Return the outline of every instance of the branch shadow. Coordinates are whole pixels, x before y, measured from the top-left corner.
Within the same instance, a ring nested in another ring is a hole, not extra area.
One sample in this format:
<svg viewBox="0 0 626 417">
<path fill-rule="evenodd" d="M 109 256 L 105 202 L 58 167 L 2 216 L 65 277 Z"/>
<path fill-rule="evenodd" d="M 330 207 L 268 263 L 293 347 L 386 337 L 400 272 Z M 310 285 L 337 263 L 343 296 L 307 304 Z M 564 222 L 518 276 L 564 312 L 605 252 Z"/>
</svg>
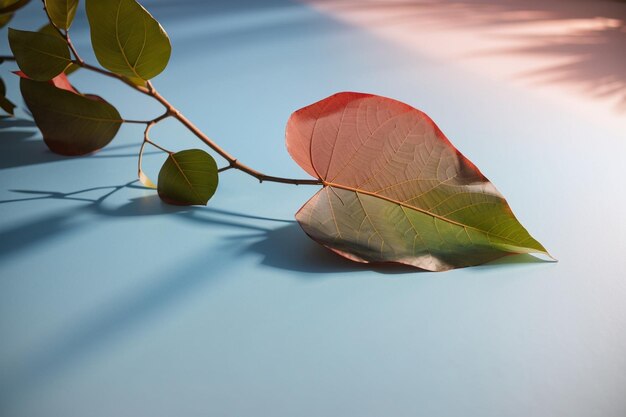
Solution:
<svg viewBox="0 0 626 417">
<path fill-rule="evenodd" d="M 221 276 L 214 272 L 219 269 L 219 254 L 206 255 L 212 253 L 206 249 L 181 260 L 168 270 L 160 271 L 151 276 L 149 282 L 130 292 L 124 292 L 109 302 L 90 308 L 89 312 L 72 321 L 61 334 L 52 336 L 47 343 L 37 346 L 25 361 L 11 365 L 0 374 L 0 404 L 19 396 L 27 396 L 31 389 L 43 384 L 53 382 L 58 375 L 75 365 L 85 361 L 95 352 L 104 350 L 108 345 L 124 336 L 125 332 L 158 315 L 180 303 L 187 296 L 219 281 Z M 51 219 L 60 220 L 58 224 L 64 224 L 63 219 Z"/>
<path fill-rule="evenodd" d="M 0 204 L 5 204 L 29 201 L 55 199 L 84 202 L 86 205 L 51 215 L 42 219 L 0 232 L 0 260 L 44 240 L 54 238 L 57 233 L 65 232 L 80 225 L 71 221 L 82 211 L 105 217 L 127 217 L 172 215 L 188 221 L 208 226 L 224 226 L 249 233 L 227 237 L 226 245 L 245 243 L 240 253 L 261 255 L 261 264 L 278 269 L 310 274 L 306 279 L 321 273 L 347 273 L 369 271 L 390 275 L 425 272 L 414 267 L 393 263 L 373 263 L 367 264 L 351 261 L 325 248 L 307 237 L 296 221 L 259 216 L 209 207 L 187 206 L 175 206 L 164 203 L 156 194 L 128 199 L 127 203 L 117 206 L 111 206 L 103 204 L 107 198 L 125 188 L 147 190 L 135 180 L 121 185 L 113 186 L 94 187 L 67 193 L 36 190 L 11 190 L 17 193 L 31 195 L 31 197 L 2 200 Z M 487 266 L 534 263 L 543 261 L 529 255 L 514 255 L 487 264 Z M 266 222 L 282 224 L 278 227 L 267 227 L 245 222 L 245 220 L 258 220 Z M 100 191 L 108 191 L 99 198 L 82 197 L 85 193 Z"/>
<path fill-rule="evenodd" d="M 352 273 L 369 271 L 387 275 L 427 272 L 411 266 L 394 263 L 360 263 L 349 260 L 315 242 L 307 236 L 296 221 L 256 216 L 244 213 L 205 207 L 192 206 L 188 207 L 174 206 L 163 203 L 157 195 L 133 198 L 126 204 L 114 209 L 105 209 L 99 204 L 95 206 L 98 212 L 105 216 L 119 217 L 172 214 L 189 221 L 210 226 L 221 225 L 252 232 L 251 234 L 228 237 L 227 245 L 245 243 L 240 252 L 243 256 L 251 254 L 261 256 L 260 264 L 269 267 L 306 274 L 293 276 L 298 279 L 306 279 L 317 278 L 315 274 L 340 273 Z M 505 257 L 484 265 L 495 268 L 505 265 L 535 263 L 545 263 L 544 261 L 530 255 L 516 255 Z M 260 227 L 242 222 L 242 219 L 260 220 L 282 225 L 278 227 Z"/>
<path fill-rule="evenodd" d="M 376 265 L 355 263 L 331 252 L 309 239 L 295 221 L 261 216 L 209 207 L 185 207 L 168 205 L 162 202 L 156 194 L 131 198 L 126 203 L 116 206 L 104 204 L 107 198 L 124 189 L 146 190 L 136 180 L 121 185 L 96 187 L 67 193 L 35 190 L 13 190 L 30 197 L 0 201 L 0 205 L 18 202 L 55 199 L 80 202 L 85 204 L 49 216 L 40 220 L 0 232 L 0 260 L 40 240 L 51 239 L 82 226 L 71 220 L 81 213 L 90 213 L 105 217 L 123 218 L 141 216 L 173 216 L 206 226 L 226 226 L 246 234 L 231 236 L 225 245 L 244 243 L 240 254 L 261 256 L 260 265 L 300 273 L 291 275 L 296 279 L 308 280 L 321 278 L 320 274 L 354 273 L 367 271 L 390 275 L 420 272 L 412 267 L 390 264 Z M 228 268 L 220 259 L 222 253 L 214 248 L 204 248 L 177 263 L 173 269 L 159 272 L 140 288 L 117 298 L 111 307 L 110 303 L 95 308 L 88 314 L 81 317 L 63 334 L 35 351 L 28 360 L 7 369 L 0 377 L 0 402 L 18 395 L 25 395 L 26 389 L 50 381 L 72 365 L 120 337 L 129 329 L 178 303 L 188 294 L 215 283 L 228 274 L 215 274 L 216 268 Z M 496 268 L 507 265 L 543 262 L 530 256 L 511 256 L 481 268 Z M 99 198 L 91 198 L 85 195 L 100 191 L 105 192 Z M 260 221 L 271 224 L 258 226 Z"/>
<path fill-rule="evenodd" d="M 217 269 L 227 267 L 220 261 L 221 253 L 213 248 L 205 248 L 186 259 L 181 259 L 172 270 L 161 271 L 150 279 L 150 283 L 130 293 L 126 293 L 117 298 L 111 307 L 110 303 L 94 308 L 87 314 L 82 316 L 61 335 L 53 338 L 30 354 L 28 360 L 5 369 L 0 377 L 0 403 L 20 395 L 26 395 L 29 389 L 52 380 L 65 370 L 120 337 L 124 332 L 179 302 L 184 296 L 218 281 L 225 274 L 215 274 Z M 54 238 L 82 226 L 72 220 L 82 213 L 94 213 L 103 217 L 176 216 L 188 221 L 210 226 L 220 225 L 250 233 L 241 238 L 258 239 L 259 245 L 252 245 L 241 252 L 265 254 L 271 265 L 287 247 L 299 249 L 316 245 L 312 242 L 306 243 L 304 234 L 292 237 L 299 242 L 279 242 L 275 239 L 291 238 L 295 225 L 293 221 L 260 216 L 206 207 L 183 207 L 163 204 L 157 195 L 145 196 L 130 199 L 127 203 L 115 207 L 104 205 L 105 199 L 126 188 L 146 189 L 138 185 L 136 180 L 121 185 L 97 187 L 66 193 L 35 190 L 12 190 L 29 197 L 0 201 L 0 205 L 28 201 L 58 199 L 86 204 L 47 217 L 40 220 L 0 232 L 0 260 L 37 241 Z M 331 266 L 317 271 L 349 271 L 351 266 L 346 262 L 336 262 L 320 251 L 308 251 L 308 263 L 331 261 Z M 250 220 L 284 224 L 278 229 L 245 223 Z M 103 195 L 95 199 L 83 195 L 103 190 Z M 316 252 L 321 258 L 315 260 Z"/>
</svg>

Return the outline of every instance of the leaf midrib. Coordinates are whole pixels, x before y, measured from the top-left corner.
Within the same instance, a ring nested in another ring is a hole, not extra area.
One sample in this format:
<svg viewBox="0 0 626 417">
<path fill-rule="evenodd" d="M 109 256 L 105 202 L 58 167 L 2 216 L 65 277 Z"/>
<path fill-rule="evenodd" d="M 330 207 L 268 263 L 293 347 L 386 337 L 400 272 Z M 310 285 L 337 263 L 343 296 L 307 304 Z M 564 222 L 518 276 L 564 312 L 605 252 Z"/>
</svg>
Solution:
<svg viewBox="0 0 626 417">
<path fill-rule="evenodd" d="M 361 190 L 356 188 L 330 182 L 324 182 L 324 186 L 332 187 L 366 195 L 384 200 L 422 213 L 432 217 L 463 228 L 468 228 L 490 236 L 493 236 L 506 241 L 513 243 L 515 246 L 520 247 L 521 243 L 505 237 L 468 225 L 463 224 L 453 220 L 431 212 L 427 210 L 393 199 L 388 197 L 364 190 Z M 545 251 L 542 251 L 538 249 L 532 248 L 542 253 L 549 254 Z"/>
<path fill-rule="evenodd" d="M 70 63 L 72 62 L 71 58 L 68 58 L 64 56 L 55 55 L 54 53 L 49 52 L 45 50 L 38 49 L 34 47 L 26 45 L 23 45 L 23 48 L 26 49 L 37 52 L 38 53 L 62 60 L 67 62 Z"/>
<path fill-rule="evenodd" d="M 46 110 L 50 112 L 59 114 L 67 116 L 70 116 L 86 120 L 89 120 L 98 122 L 119 123 L 123 123 L 123 119 L 111 119 L 94 117 L 82 115 L 81 114 L 68 112 L 57 109 L 53 109 L 46 107 Z M 42 106 L 36 106 L 39 107 L 44 107 Z"/>
<path fill-rule="evenodd" d="M 195 195 L 199 202 L 203 202 L 203 198 L 199 195 L 191 181 L 188 178 L 185 173 L 185 172 L 180 165 L 173 154 L 170 157 L 174 163 L 176 167 L 183 177 L 189 186 L 193 194 Z"/>
<path fill-rule="evenodd" d="M 119 0 L 118 7 L 116 14 L 115 25 L 115 32 L 116 40 L 122 56 L 124 60 L 133 73 L 140 79 L 143 80 L 143 78 L 137 72 L 134 66 L 130 64 L 130 63 L 123 47 L 121 44 L 121 41 L 119 37 L 119 17 L 122 4 L 123 0 Z M 144 24 L 144 35 L 145 33 L 145 22 Z M 145 44 L 145 36 L 144 38 L 144 46 Z M 143 53 L 143 47 L 142 50 Z"/>
</svg>

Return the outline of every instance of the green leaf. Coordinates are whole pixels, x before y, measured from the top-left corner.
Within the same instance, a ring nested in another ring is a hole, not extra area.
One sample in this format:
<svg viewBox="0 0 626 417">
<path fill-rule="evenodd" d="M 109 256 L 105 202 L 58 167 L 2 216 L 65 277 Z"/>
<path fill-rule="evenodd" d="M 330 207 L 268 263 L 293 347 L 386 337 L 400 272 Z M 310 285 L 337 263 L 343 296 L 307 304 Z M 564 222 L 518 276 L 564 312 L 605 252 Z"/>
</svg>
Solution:
<svg viewBox="0 0 626 417">
<path fill-rule="evenodd" d="M 14 110 L 16 106 L 10 101 L 6 98 L 6 87 L 2 79 L 0 79 L 0 108 L 4 110 L 7 113 L 13 116 L 14 114 Z"/>
<path fill-rule="evenodd" d="M 30 0 L 0 0 L 0 14 L 10 13 L 20 9 L 21 8 L 28 4 Z"/>
<path fill-rule="evenodd" d="M 13 13 L 7 13 L 5 14 L 0 14 L 0 28 L 2 28 L 12 19 L 13 15 Z"/>
<path fill-rule="evenodd" d="M 217 189 L 218 183 L 218 169 L 214 158 L 206 152 L 196 149 L 179 151 L 170 155 L 161 168 L 158 178 L 158 193 L 161 199 L 168 203 L 178 205 L 206 205 Z"/>
<path fill-rule="evenodd" d="M 40 33 L 44 33 L 53 36 L 57 37 L 65 42 L 63 38 L 51 23 L 47 23 L 47 24 L 41 27 L 38 31 Z M 77 64 L 72 63 L 65 69 L 64 74 L 69 75 L 81 68 Z"/>
<path fill-rule="evenodd" d="M 143 84 L 163 71 L 168 63 L 171 53 L 171 46 L 170 41 L 166 33 L 159 23 L 139 4 L 134 0 L 86 0 L 86 6 L 87 14 L 91 30 L 91 39 L 95 54 L 100 64 L 114 73 L 125 76 L 138 84 Z"/>
<path fill-rule="evenodd" d="M 545 248 L 528 233 L 515 217 L 505 199 L 481 172 L 455 148 L 427 115 L 401 102 L 379 96 L 356 93 L 340 93 L 293 113 L 287 125 L 287 146 L 291 155 L 303 169 L 323 181 L 324 187 L 301 208 L 295 217 L 306 233 L 315 240 L 339 254 L 358 262 L 392 262 L 410 265 L 433 272 L 480 264 L 511 254 L 538 253 L 549 256 Z"/>
<path fill-rule="evenodd" d="M 94 152 L 107 145 L 114 137 L 118 131 L 123 121 L 117 110 L 110 104 L 98 96 L 78 94 L 68 90 L 59 88 L 48 82 L 40 82 L 22 78 L 20 82 L 21 93 L 37 125 L 41 131 L 45 142 L 52 151 L 64 155 L 82 155 Z"/>
<path fill-rule="evenodd" d="M 52 24 L 48 22 L 37 30 L 39 31 L 37 32 L 47 34 L 53 36 L 60 37 L 58 38 L 63 39 L 62 37 Z"/>
<path fill-rule="evenodd" d="M 19 67 L 29 78 L 39 81 L 46 81 L 51 79 L 63 72 L 71 63 L 70 53 L 67 44 L 59 37 L 37 32 L 22 31 L 9 28 L 9 40 L 10 46 Z"/>
<path fill-rule="evenodd" d="M 75 15 L 78 4 L 78 0 L 45 0 L 45 4 L 48 14 L 54 25 L 60 29 L 66 30 L 70 28 Z"/>
</svg>

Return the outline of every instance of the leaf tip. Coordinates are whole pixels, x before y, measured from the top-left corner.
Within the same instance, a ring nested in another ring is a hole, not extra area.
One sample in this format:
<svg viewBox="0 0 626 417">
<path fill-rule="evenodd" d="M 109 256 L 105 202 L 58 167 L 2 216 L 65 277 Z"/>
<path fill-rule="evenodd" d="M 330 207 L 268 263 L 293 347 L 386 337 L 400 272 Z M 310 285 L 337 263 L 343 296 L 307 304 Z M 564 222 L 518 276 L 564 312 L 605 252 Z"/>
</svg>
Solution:
<svg viewBox="0 0 626 417">
<path fill-rule="evenodd" d="M 548 251 L 543 251 L 534 253 L 532 255 L 546 262 L 555 263 L 559 262 L 558 259 L 551 255 Z"/>
</svg>

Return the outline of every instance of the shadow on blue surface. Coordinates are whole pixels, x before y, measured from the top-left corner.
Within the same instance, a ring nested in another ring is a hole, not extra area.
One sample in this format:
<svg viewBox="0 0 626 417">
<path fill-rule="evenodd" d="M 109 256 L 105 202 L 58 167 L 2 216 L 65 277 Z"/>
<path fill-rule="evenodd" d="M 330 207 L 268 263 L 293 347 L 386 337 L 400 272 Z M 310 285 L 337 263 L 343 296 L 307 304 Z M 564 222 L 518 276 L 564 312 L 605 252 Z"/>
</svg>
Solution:
<svg viewBox="0 0 626 417">
<path fill-rule="evenodd" d="M 103 348 L 140 323 L 166 310 L 174 304 L 185 299 L 191 292 L 214 282 L 219 275 L 212 273 L 205 273 L 207 264 L 213 264 L 213 273 L 220 268 L 216 266 L 216 260 L 205 257 L 192 256 L 175 265 L 174 269 L 162 272 L 151 277 L 150 283 L 132 292 L 124 294 L 109 304 L 93 308 L 90 314 L 81 316 L 65 333 L 59 336 L 55 335 L 50 342 L 43 345 L 21 364 L 17 364 L 10 369 L 5 369 L 0 378 L 0 404 L 7 399 L 24 393 L 25 388 L 31 389 L 36 386 L 50 381 L 77 362 L 83 360 L 91 354 Z M 214 258 L 219 258 L 220 254 L 215 254 Z"/>
<path fill-rule="evenodd" d="M 127 204 L 113 210 L 98 208 L 98 213 L 109 216 L 126 216 L 176 214 L 190 221 L 203 223 L 208 226 L 215 225 L 227 226 L 257 232 L 249 235 L 228 237 L 237 244 L 253 239 L 253 243 L 242 246 L 241 255 L 257 254 L 262 256 L 262 264 L 271 267 L 303 273 L 333 273 L 367 271 L 372 271 L 384 274 L 399 274 L 424 272 L 410 266 L 395 264 L 363 264 L 348 260 L 324 248 L 307 237 L 298 224 L 294 221 L 264 217 L 208 207 L 181 207 L 164 204 L 157 195 L 132 199 Z M 488 264 L 487 266 L 534 263 L 544 263 L 544 261 L 529 255 L 519 255 L 506 257 Z M 237 219 L 247 219 L 262 220 L 287 224 L 277 228 L 267 228 L 251 225 L 237 221 Z M 316 279 L 315 275 L 304 275 L 298 274 L 293 276 L 298 279 Z M 218 220 L 213 214 L 224 216 L 233 220 Z"/>
<path fill-rule="evenodd" d="M 35 127 L 35 123 L 33 121 L 24 119 L 17 119 L 10 116 L 0 116 L 0 130 L 4 130 L 10 128 L 20 128 L 24 127 L 33 128 Z"/>
<path fill-rule="evenodd" d="M 288 225 L 267 231 L 260 240 L 248 246 L 245 250 L 263 255 L 262 264 L 272 267 L 300 272 L 330 273 L 335 272 L 372 271 L 384 274 L 403 274 L 421 272 L 426 272 L 410 266 L 395 264 L 366 264 L 353 262 L 337 255 L 304 237 L 304 233 L 297 223 L 293 222 Z M 544 263 L 544 261 L 530 255 L 516 255 L 502 258 L 479 267 L 480 268 L 495 268 L 501 265 L 538 263 Z M 307 275 L 295 275 L 299 278 L 307 280 Z"/>
<path fill-rule="evenodd" d="M 263 265 L 292 271 L 310 273 L 328 273 L 366 271 L 373 271 L 385 274 L 412 273 L 419 271 L 412 267 L 395 264 L 362 264 L 353 262 L 334 254 L 307 238 L 295 221 L 264 217 L 208 207 L 189 207 L 168 205 L 162 202 L 156 194 L 131 199 L 125 204 L 115 207 L 103 206 L 104 201 L 113 194 L 125 188 L 145 189 L 135 180 L 118 186 L 95 187 L 67 193 L 35 190 L 11 190 L 15 192 L 34 196 L 0 201 L 1 204 L 38 200 L 58 199 L 84 202 L 89 204 L 46 217 L 35 222 L 22 225 L 0 232 L 0 260 L 30 245 L 34 245 L 44 240 L 54 238 L 56 233 L 65 232 L 73 226 L 71 220 L 81 212 L 88 212 L 107 217 L 122 217 L 168 215 L 174 215 L 189 221 L 202 223 L 208 226 L 225 226 L 253 232 L 247 235 L 231 237 L 227 240 L 254 240 L 252 244 L 244 245 L 241 254 L 251 253 L 261 255 Z M 529 255 L 507 257 L 489 264 L 493 266 L 503 264 L 544 262 Z M 243 223 L 240 219 L 261 220 L 288 224 L 278 228 L 264 227 Z M 96 199 L 80 196 L 86 193 L 100 190 L 107 191 L 104 195 Z M 295 277 L 307 279 L 305 275 Z"/>
<path fill-rule="evenodd" d="M 252 215 L 207 207 L 182 207 L 167 205 L 161 202 L 157 195 L 135 198 L 116 208 L 108 208 L 102 203 L 111 195 L 125 188 L 144 189 L 134 181 L 118 186 L 93 188 L 67 193 L 27 190 L 16 191 L 35 196 L 22 199 L 0 201 L 2 205 L 18 201 L 56 199 L 70 200 L 88 203 L 84 206 L 68 210 L 0 233 L 0 259 L 41 240 L 52 239 L 77 225 L 70 220 L 85 211 L 105 216 L 122 217 L 168 215 L 178 216 L 193 222 L 199 222 L 207 226 L 220 225 L 252 232 L 251 234 L 228 238 L 238 244 L 252 239 L 253 243 L 243 246 L 239 253 L 262 255 L 262 264 L 270 267 L 308 273 L 372 271 L 385 274 L 416 273 L 416 268 L 398 265 L 368 265 L 355 263 L 340 257 L 323 248 L 306 237 L 296 222 Z M 164 271 L 151 278 L 150 284 L 123 296 L 110 305 L 98 308 L 90 315 L 81 319 L 63 336 L 47 344 L 27 361 L 0 376 L 0 398 L 23 392 L 23 387 L 30 387 L 50 380 L 82 358 L 99 349 L 139 322 L 149 318 L 183 299 L 185 295 L 216 280 L 215 269 L 229 267 L 220 262 L 221 252 L 202 249 L 201 253 L 210 255 L 180 260 L 173 270 Z M 543 262 L 530 256 L 514 256 L 493 263 L 483 268 L 496 268 L 502 264 Z M 285 224 L 277 228 L 268 228 L 242 223 L 244 219 L 260 220 Z M 84 198 L 81 194 L 105 189 L 106 194 L 96 199 Z M 294 279 L 320 279 L 315 274 L 293 274 Z M 206 265 L 213 265 L 207 272 Z"/>
<path fill-rule="evenodd" d="M 156 195 L 131 199 L 128 203 L 116 208 L 108 208 L 102 203 L 111 195 L 125 188 L 142 188 L 133 181 L 122 185 L 111 187 L 98 187 L 67 193 L 27 190 L 20 190 L 16 192 L 35 196 L 19 199 L 0 201 L 0 204 L 10 204 L 18 201 L 58 199 L 83 202 L 88 205 L 65 210 L 60 214 L 51 215 L 36 222 L 18 226 L 0 233 L 0 259 L 42 240 L 56 238 L 77 225 L 71 220 L 82 212 L 96 213 L 103 216 L 125 217 L 167 215 L 179 216 L 187 220 L 208 225 L 222 225 L 253 232 L 253 234 L 241 236 L 244 240 L 257 239 L 256 243 L 243 247 L 240 254 L 251 253 L 261 254 L 265 265 L 281 268 L 311 272 L 344 272 L 364 270 L 365 266 L 356 264 L 333 255 L 308 239 L 294 222 L 205 207 L 180 207 L 163 204 Z M 19 394 L 29 387 L 51 380 L 75 363 L 119 337 L 123 332 L 185 298 L 184 296 L 216 280 L 216 269 L 228 267 L 220 262 L 222 255 L 219 251 L 202 249 L 201 253 L 210 255 L 180 260 L 173 270 L 164 271 L 152 277 L 149 284 L 129 294 L 125 294 L 111 305 L 95 308 L 92 314 L 78 320 L 66 334 L 46 344 L 21 365 L 17 365 L 0 376 L 0 398 Z M 267 228 L 242 223 L 243 219 L 261 220 L 287 224 L 277 229 Z M 99 190 L 108 191 L 101 197 L 94 200 L 80 195 Z M 380 267 L 379 271 L 393 273 L 401 269 Z M 296 279 L 311 279 L 294 273 Z M 225 217 L 232 220 L 222 220 L 216 216 Z M 206 265 L 213 265 L 208 271 Z"/>
<path fill-rule="evenodd" d="M 0 117 L 0 153 L 3 157 L 0 160 L 0 169 L 19 167 L 46 163 L 69 159 L 74 159 L 77 157 L 68 157 L 56 154 L 49 150 L 42 139 L 39 131 L 35 129 L 35 123 L 29 120 Z M 128 157 L 137 157 L 140 144 L 129 144 L 127 145 L 114 145 L 108 146 L 96 155 L 88 155 L 84 157 L 102 159 Z M 135 151 L 128 153 L 110 153 L 113 151 L 129 148 L 135 149 Z M 158 151 L 147 151 L 144 155 L 158 154 Z"/>
<path fill-rule="evenodd" d="M 0 232 L 0 261 L 48 240 L 53 240 L 84 226 L 77 218 L 82 214 L 122 218 L 141 216 L 172 216 L 205 226 L 224 226 L 247 233 L 229 238 L 226 244 L 232 243 L 242 256 L 251 255 L 261 258 L 260 263 L 266 267 L 298 272 L 289 276 L 297 280 L 321 279 L 315 273 L 341 274 L 345 276 L 361 276 L 350 273 L 370 271 L 388 275 L 414 273 L 417 269 L 396 265 L 367 265 L 354 263 L 332 253 L 307 238 L 295 222 L 268 218 L 207 207 L 177 207 L 163 204 L 156 195 L 134 198 L 119 206 L 103 204 L 108 197 L 124 188 L 141 188 L 133 181 L 122 185 L 90 188 L 67 193 L 36 190 L 12 190 L 27 197 L 0 201 L 0 205 L 29 200 L 61 200 L 80 203 L 60 212 L 46 214 L 34 221 L 13 225 Z M 27 392 L 24 388 L 51 381 L 96 351 L 107 348 L 114 341 L 143 322 L 161 314 L 171 306 L 184 300 L 191 293 L 212 284 L 228 275 L 205 271 L 208 264 L 224 268 L 221 252 L 195 248 L 204 255 L 180 259 L 175 268 L 159 272 L 150 277 L 150 283 L 122 295 L 113 303 L 90 308 L 89 314 L 77 318 L 66 331 L 35 350 L 24 361 L 0 376 L 0 399 Z M 290 37 L 303 35 L 302 30 L 290 31 L 291 26 L 300 28 L 308 22 L 277 20 L 270 13 L 247 25 L 214 28 L 207 21 L 202 30 L 211 31 L 211 36 L 199 36 L 199 30 L 176 36 L 174 42 L 185 42 L 185 48 L 175 49 L 179 54 L 197 54 L 198 43 L 207 51 L 243 44 L 253 46 L 290 33 Z M 166 28 L 168 21 L 186 24 L 189 18 L 244 9 L 252 15 L 255 8 L 292 7 L 284 0 L 259 2 L 254 0 L 213 3 L 202 0 L 187 0 L 183 2 L 153 1 L 148 6 L 156 15 L 161 14 Z M 2 168 L 39 164 L 65 159 L 48 151 L 41 139 L 32 141 L 33 131 L 0 131 L 0 152 L 8 156 L 1 159 Z M 261 220 L 277 223 L 278 227 L 265 227 L 244 223 L 244 219 Z M 16 121 L 10 128 L 33 128 L 32 122 Z M 324 37 L 318 22 L 312 22 L 307 28 Z M 133 153 L 121 155 L 96 155 L 89 158 L 137 156 Z M 100 198 L 89 198 L 89 193 L 100 190 L 106 193 Z M 106 151 L 138 145 L 107 146 Z M 516 257 L 522 263 L 534 258 Z M 287 55 L 284 65 L 291 65 Z M 242 72 L 251 70 L 242 65 Z M 501 263 L 512 262 L 510 258 Z"/>
<path fill-rule="evenodd" d="M 123 185 L 107 187 L 95 187 L 67 193 L 33 190 L 10 190 L 14 192 L 34 196 L 0 201 L 0 205 L 27 201 L 57 199 L 84 202 L 89 204 L 42 218 L 37 221 L 18 226 L 0 232 L 0 260 L 31 245 L 35 245 L 45 240 L 55 238 L 56 234 L 77 226 L 72 220 L 80 213 L 89 212 L 108 217 L 122 217 L 168 215 L 174 215 L 189 221 L 198 222 L 208 226 L 225 226 L 254 232 L 253 234 L 232 237 L 233 240 L 246 240 L 255 239 L 254 243 L 244 247 L 241 254 L 252 253 L 263 255 L 263 265 L 300 272 L 344 272 L 372 270 L 382 273 L 393 273 L 416 272 L 415 268 L 398 265 L 367 265 L 355 263 L 340 257 L 321 247 L 306 237 L 297 224 L 293 221 L 263 217 L 207 207 L 183 207 L 164 204 L 156 194 L 151 196 L 134 198 L 119 207 L 108 207 L 102 204 L 112 194 L 124 188 L 145 189 L 132 181 Z M 279 228 L 267 228 L 244 223 L 237 219 L 262 220 L 288 224 Z M 94 200 L 80 195 L 99 190 L 108 191 L 101 197 Z"/>
<path fill-rule="evenodd" d="M 4 156 L 0 160 L 0 169 L 37 164 L 54 161 L 62 159 L 62 157 L 49 151 L 42 140 L 32 140 L 33 136 L 37 133 L 34 122 L 29 120 L 0 117 L 0 154 Z"/>
</svg>

